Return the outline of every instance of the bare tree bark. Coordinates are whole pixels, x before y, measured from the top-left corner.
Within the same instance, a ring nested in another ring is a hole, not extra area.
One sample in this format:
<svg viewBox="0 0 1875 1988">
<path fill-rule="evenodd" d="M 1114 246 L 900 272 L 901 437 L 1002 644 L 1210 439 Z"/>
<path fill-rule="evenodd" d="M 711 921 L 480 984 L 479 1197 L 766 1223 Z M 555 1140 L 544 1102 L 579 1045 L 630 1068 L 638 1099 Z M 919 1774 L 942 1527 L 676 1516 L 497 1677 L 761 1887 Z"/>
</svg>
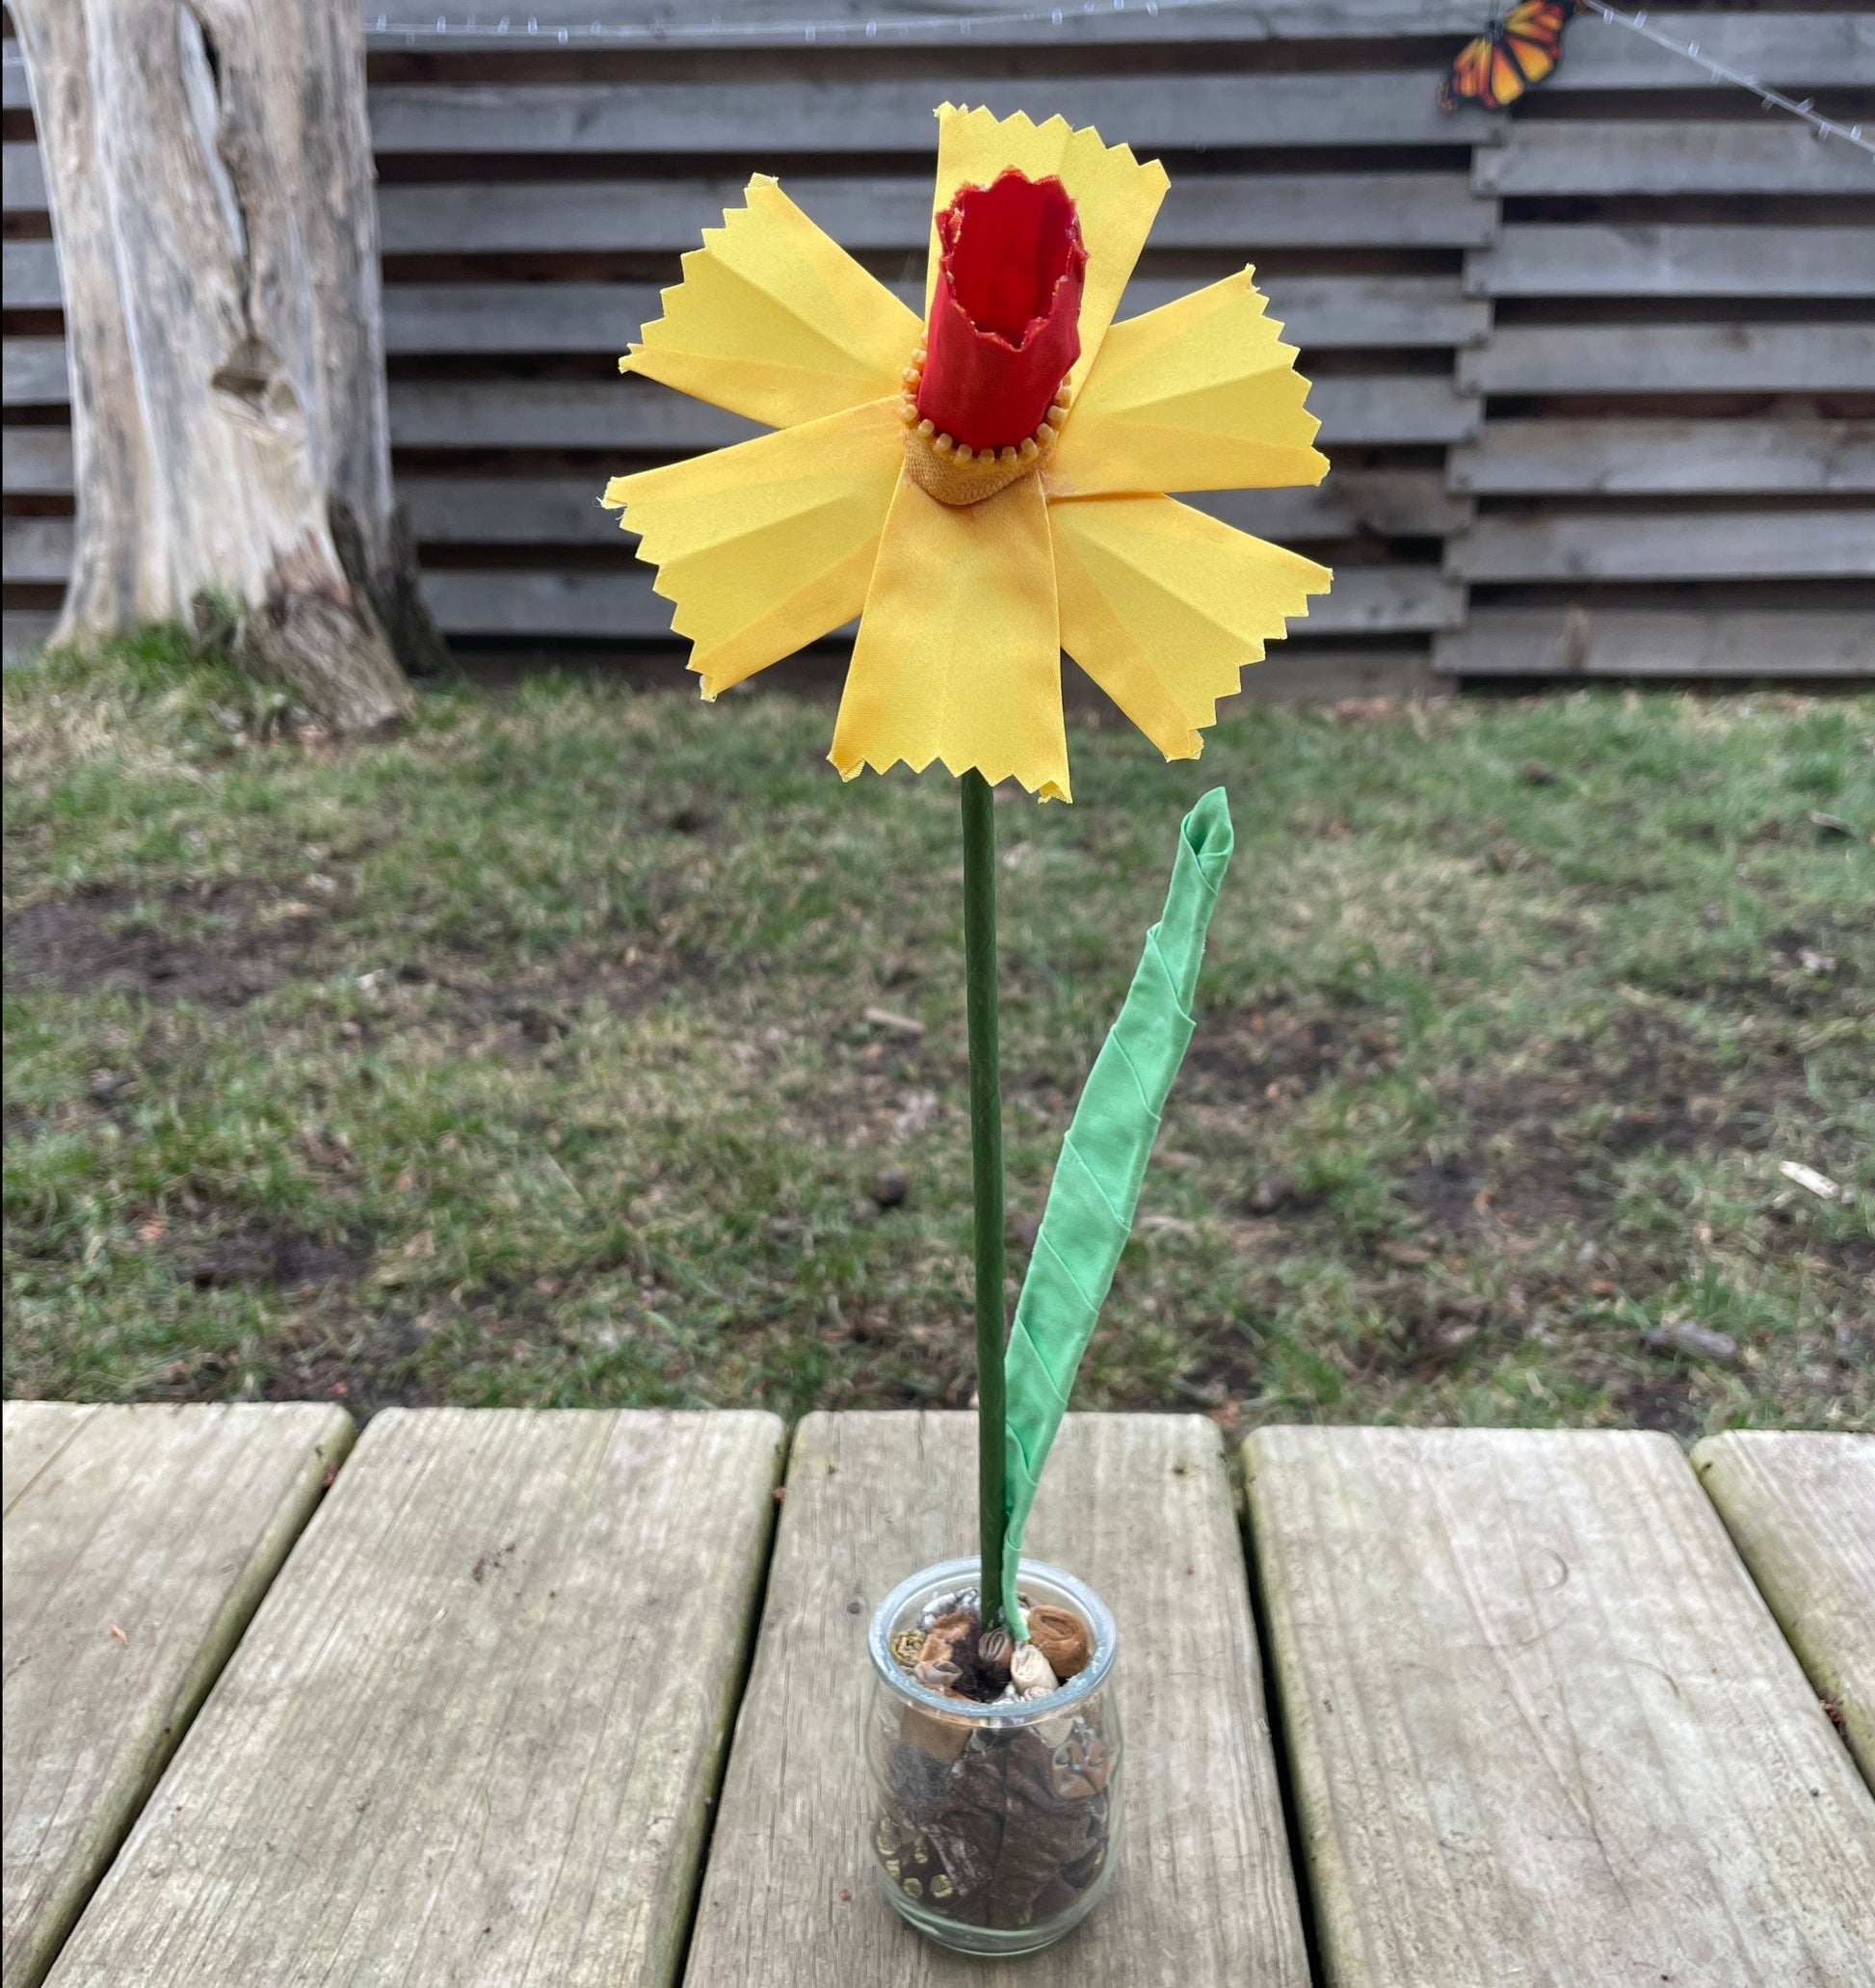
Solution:
<svg viewBox="0 0 1875 1988">
<path fill-rule="evenodd" d="M 34 99 L 64 279 L 72 395 L 76 523 L 72 576 L 58 638 L 77 641 L 168 619 L 230 629 L 235 657 L 342 729 L 370 728 L 409 713 L 412 695 L 403 668 L 435 669 L 445 654 L 418 593 L 414 555 L 391 492 L 373 168 L 364 107 L 361 18 L 355 0 L 11 0 Z"/>
</svg>

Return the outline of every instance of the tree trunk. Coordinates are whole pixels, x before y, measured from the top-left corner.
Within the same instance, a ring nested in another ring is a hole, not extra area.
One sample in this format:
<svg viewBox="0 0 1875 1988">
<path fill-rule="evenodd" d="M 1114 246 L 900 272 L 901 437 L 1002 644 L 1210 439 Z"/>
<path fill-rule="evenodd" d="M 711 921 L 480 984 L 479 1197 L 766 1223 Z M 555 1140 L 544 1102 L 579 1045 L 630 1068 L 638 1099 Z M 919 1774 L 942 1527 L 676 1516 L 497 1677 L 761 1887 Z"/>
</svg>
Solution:
<svg viewBox="0 0 1875 1988">
<path fill-rule="evenodd" d="M 157 620 L 230 628 L 235 656 L 341 729 L 372 727 L 408 714 L 412 695 L 403 669 L 436 669 L 445 652 L 419 596 L 413 551 L 391 492 L 373 168 L 364 107 L 361 18 L 355 0 L 10 0 L 33 94 L 63 275 L 71 380 L 76 522 L 72 573 L 58 639 L 92 639 Z"/>
</svg>

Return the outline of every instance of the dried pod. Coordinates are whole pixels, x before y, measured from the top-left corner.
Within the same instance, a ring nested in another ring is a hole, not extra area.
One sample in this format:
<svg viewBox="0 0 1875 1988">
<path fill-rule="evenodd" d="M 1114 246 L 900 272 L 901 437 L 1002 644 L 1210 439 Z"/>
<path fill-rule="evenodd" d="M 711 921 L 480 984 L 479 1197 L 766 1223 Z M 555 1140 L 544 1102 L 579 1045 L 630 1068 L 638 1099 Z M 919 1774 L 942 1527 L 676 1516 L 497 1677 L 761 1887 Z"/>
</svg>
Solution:
<svg viewBox="0 0 1875 1988">
<path fill-rule="evenodd" d="M 914 1668 L 920 1657 L 925 1638 L 918 1630 L 909 1629 L 898 1631 L 891 1637 L 889 1647 L 892 1656 L 902 1668 L 910 1670 Z"/>
<path fill-rule="evenodd" d="M 1046 1657 L 1033 1640 L 1016 1647 L 1010 1661 L 1012 1682 L 1023 1699 L 1041 1698 L 1059 1688 L 1059 1680 Z"/>
<path fill-rule="evenodd" d="M 1101 1792 L 1107 1785 L 1112 1757 L 1104 1739 L 1082 1721 L 1077 1721 L 1073 1730 L 1050 1759 L 1050 1781 L 1056 1796 L 1063 1798 L 1090 1797 Z"/>
<path fill-rule="evenodd" d="M 1070 1710 L 1050 1718 L 1038 1721 L 1032 1730 L 1051 1752 L 1065 1744 L 1075 1728 L 1078 1716 Z"/>
<path fill-rule="evenodd" d="M 1088 1666 L 1092 1654 L 1091 1638 L 1085 1625 L 1068 1609 L 1045 1604 L 1031 1609 L 1028 1620 L 1031 1643 L 1040 1650 L 1061 1682 L 1067 1682 Z"/>
<path fill-rule="evenodd" d="M 917 1683 L 927 1689 L 938 1693 L 950 1693 L 958 1683 L 961 1674 L 958 1663 L 947 1655 L 934 1658 L 923 1655 L 911 1673 Z M 931 1648 L 931 1639 L 927 1639 L 926 1650 Z M 940 1645 L 939 1649 L 948 1650 L 949 1645 Z"/>
<path fill-rule="evenodd" d="M 916 1707 L 907 1706 L 901 1710 L 899 1730 L 901 1739 L 935 1761 L 946 1764 L 957 1760 L 970 1741 L 971 1728 L 966 1722 L 940 1717 Z"/>
</svg>

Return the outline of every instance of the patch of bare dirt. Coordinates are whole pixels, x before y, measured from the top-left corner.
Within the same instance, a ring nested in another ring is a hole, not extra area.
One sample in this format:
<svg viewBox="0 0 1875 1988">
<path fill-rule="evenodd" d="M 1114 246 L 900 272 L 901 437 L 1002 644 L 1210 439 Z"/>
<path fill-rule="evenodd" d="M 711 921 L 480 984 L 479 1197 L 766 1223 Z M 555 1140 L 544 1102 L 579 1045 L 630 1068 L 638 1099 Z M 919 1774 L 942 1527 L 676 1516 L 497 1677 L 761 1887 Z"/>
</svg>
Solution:
<svg viewBox="0 0 1875 1988">
<path fill-rule="evenodd" d="M 120 889 L 32 906 L 7 916 L 0 934 L 9 978 L 18 985 L 51 987 L 66 993 L 124 992 L 166 1004 L 185 999 L 208 1005 L 239 1006 L 293 978 L 317 944 L 324 919 L 316 908 L 249 885 L 226 885 L 205 891 L 179 889 L 166 894 L 159 914 L 139 908 L 148 902 Z M 165 921 L 194 913 L 196 929 L 184 935 Z"/>
<path fill-rule="evenodd" d="M 198 1288 L 253 1286 L 286 1290 L 313 1286 L 355 1284 L 372 1264 L 372 1250 L 353 1242 L 337 1242 L 299 1233 L 249 1225 L 212 1241 L 185 1261 L 185 1273 Z"/>
</svg>

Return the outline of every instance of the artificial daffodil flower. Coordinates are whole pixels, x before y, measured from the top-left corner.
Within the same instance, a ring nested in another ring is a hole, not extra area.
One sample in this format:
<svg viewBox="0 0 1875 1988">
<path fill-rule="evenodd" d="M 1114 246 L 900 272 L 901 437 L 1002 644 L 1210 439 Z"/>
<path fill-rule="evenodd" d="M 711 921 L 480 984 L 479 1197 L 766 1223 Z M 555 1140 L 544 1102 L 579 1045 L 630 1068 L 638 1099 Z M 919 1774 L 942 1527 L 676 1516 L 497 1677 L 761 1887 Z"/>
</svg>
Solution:
<svg viewBox="0 0 1875 1988">
<path fill-rule="evenodd" d="M 774 435 L 612 482 L 605 492 L 674 609 L 707 699 L 859 616 L 830 758 L 845 778 L 898 762 L 1014 779 L 1042 798 L 1070 798 L 1059 664 L 1064 649 L 1169 758 L 1196 756 L 1219 698 L 1330 582 L 1328 570 L 1179 504 L 1167 491 L 1317 484 L 1326 470 L 1295 358 L 1245 271 L 1136 319 L 1112 320 L 1169 182 L 1162 169 L 1083 128 L 942 106 L 924 323 L 760 174 L 696 252 L 621 367 L 774 427 Z"/>
</svg>

